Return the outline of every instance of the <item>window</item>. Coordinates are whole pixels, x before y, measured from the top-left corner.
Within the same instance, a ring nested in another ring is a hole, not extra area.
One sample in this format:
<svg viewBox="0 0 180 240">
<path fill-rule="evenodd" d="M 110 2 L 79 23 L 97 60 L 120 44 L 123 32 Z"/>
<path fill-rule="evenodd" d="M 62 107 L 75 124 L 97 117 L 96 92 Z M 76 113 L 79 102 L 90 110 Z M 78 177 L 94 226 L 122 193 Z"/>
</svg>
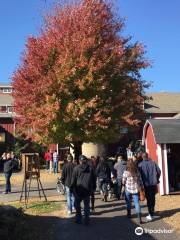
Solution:
<svg viewBox="0 0 180 240">
<path fill-rule="evenodd" d="M 5 141 L 5 133 L 0 133 L 0 143 L 6 142 Z"/>
<path fill-rule="evenodd" d="M 7 112 L 7 107 L 5 106 L 1 106 L 0 108 L 0 112 L 5 113 Z"/>
<path fill-rule="evenodd" d="M 8 113 L 12 113 L 13 111 L 13 107 L 12 106 L 8 106 Z"/>
<path fill-rule="evenodd" d="M 3 93 L 11 93 L 12 92 L 12 88 L 3 88 Z"/>
</svg>

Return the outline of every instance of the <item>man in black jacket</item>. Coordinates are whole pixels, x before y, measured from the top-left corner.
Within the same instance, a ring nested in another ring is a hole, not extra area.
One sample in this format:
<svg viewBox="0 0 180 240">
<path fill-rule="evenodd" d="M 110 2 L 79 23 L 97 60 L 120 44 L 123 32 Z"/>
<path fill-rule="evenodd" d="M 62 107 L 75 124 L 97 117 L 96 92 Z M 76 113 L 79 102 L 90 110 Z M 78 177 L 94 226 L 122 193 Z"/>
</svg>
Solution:
<svg viewBox="0 0 180 240">
<path fill-rule="evenodd" d="M 161 170 L 160 169 L 156 163 L 150 159 L 147 153 L 143 153 L 142 158 L 143 156 L 143 161 L 140 162 L 138 166 L 144 186 L 145 190 L 145 194 L 147 201 L 148 210 L 149 214 L 146 218 L 149 222 L 150 221 L 157 217 L 157 216 L 154 215 L 155 207 L 155 196 L 157 188 L 157 184 L 159 183 L 159 179 L 161 174 Z"/>
<path fill-rule="evenodd" d="M 99 180 L 99 187 L 102 198 L 103 201 L 107 202 L 108 191 L 107 184 L 108 186 L 108 182 L 109 184 L 111 180 L 111 170 L 107 162 L 104 158 L 105 157 L 101 157 L 100 160 L 99 164 L 98 165 L 96 170 L 96 174 Z"/>
<path fill-rule="evenodd" d="M 81 203 L 83 200 L 84 204 L 84 215 L 85 217 L 84 222 L 87 226 L 89 224 L 90 206 L 90 196 L 92 192 L 96 187 L 96 178 L 93 170 L 89 164 L 88 165 L 87 158 L 83 155 L 82 154 L 79 158 L 79 162 L 80 164 L 75 167 L 73 171 L 72 181 L 71 186 L 71 191 L 73 191 L 75 196 L 76 219 L 76 223 L 81 223 L 82 216 L 81 211 Z"/>
<path fill-rule="evenodd" d="M 75 166 L 72 162 L 73 160 L 72 156 L 69 154 L 67 157 L 67 163 L 63 166 L 61 180 L 63 184 L 64 185 L 65 185 L 66 192 L 67 204 L 68 214 L 71 215 L 72 213 L 72 211 L 74 207 L 74 197 L 73 193 L 71 193 L 70 189 L 72 177 L 73 170 Z"/>
<path fill-rule="evenodd" d="M 115 171 L 116 169 L 117 178 L 117 182 L 118 186 L 117 195 L 118 200 L 120 200 L 122 188 L 122 182 L 123 174 L 127 167 L 127 162 L 124 160 L 122 155 L 118 155 L 120 156 L 117 156 L 117 162 L 114 166 Z"/>
<path fill-rule="evenodd" d="M 11 185 L 10 180 L 14 166 L 14 162 L 12 158 L 11 159 L 11 154 L 9 153 L 7 153 L 6 157 L 3 159 L 2 159 L 4 163 L 4 171 L 6 182 L 6 187 L 5 192 L 2 193 L 7 194 L 11 192 Z"/>
</svg>

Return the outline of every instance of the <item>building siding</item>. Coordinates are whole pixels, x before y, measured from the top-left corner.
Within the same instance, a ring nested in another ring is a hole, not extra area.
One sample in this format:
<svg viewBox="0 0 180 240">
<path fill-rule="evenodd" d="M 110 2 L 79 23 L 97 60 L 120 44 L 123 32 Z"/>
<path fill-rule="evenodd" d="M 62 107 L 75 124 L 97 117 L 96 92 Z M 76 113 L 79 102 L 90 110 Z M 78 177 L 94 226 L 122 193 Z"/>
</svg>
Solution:
<svg viewBox="0 0 180 240">
<path fill-rule="evenodd" d="M 145 139 L 146 137 L 146 149 L 148 153 L 150 158 L 157 163 L 158 166 L 160 167 L 161 171 L 160 183 L 158 187 L 158 191 L 159 191 L 161 195 L 168 194 L 168 190 L 166 186 L 167 176 L 166 177 L 165 164 L 165 154 L 167 154 L 162 144 L 156 144 L 153 132 L 152 126 L 149 123 L 146 130 Z"/>
<path fill-rule="evenodd" d="M 157 163 L 158 165 L 157 149 L 157 145 L 156 145 L 154 137 L 153 132 L 151 125 L 148 125 L 146 135 L 146 148 L 151 159 Z"/>
</svg>

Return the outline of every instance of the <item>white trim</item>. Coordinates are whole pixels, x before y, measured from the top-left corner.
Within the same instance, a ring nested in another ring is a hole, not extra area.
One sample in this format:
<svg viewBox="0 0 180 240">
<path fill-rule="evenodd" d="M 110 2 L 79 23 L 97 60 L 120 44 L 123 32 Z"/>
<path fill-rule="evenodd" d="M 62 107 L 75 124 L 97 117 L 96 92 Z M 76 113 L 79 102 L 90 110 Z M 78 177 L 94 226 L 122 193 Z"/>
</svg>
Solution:
<svg viewBox="0 0 180 240">
<path fill-rule="evenodd" d="M 164 119 L 162 120 L 167 119 L 172 119 L 172 117 L 155 117 L 152 119 Z"/>
<path fill-rule="evenodd" d="M 145 143 L 146 135 L 146 131 L 149 124 L 151 127 L 154 140 L 155 144 L 156 143 L 156 139 L 155 138 L 153 128 L 151 124 L 147 119 L 146 122 L 143 128 L 143 132 L 142 141 L 142 145 L 146 144 Z"/>
<path fill-rule="evenodd" d="M 165 172 L 165 178 L 166 190 L 166 194 L 169 194 L 169 183 L 168 168 L 167 153 L 167 146 L 168 145 L 164 144 L 164 152 L 163 150 L 164 154 L 164 158 Z"/>
<path fill-rule="evenodd" d="M 145 140 L 145 149 L 148 154 L 149 154 L 149 149 L 147 147 L 147 137 Z"/>
<path fill-rule="evenodd" d="M 58 153 L 59 155 L 59 147 L 58 146 L 60 145 L 56 144 L 57 155 Z"/>
<path fill-rule="evenodd" d="M 12 88 L 8 87 L 4 87 L 2 90 L 2 92 L 6 94 L 7 93 L 12 93 Z"/>
<path fill-rule="evenodd" d="M 164 195 L 165 193 L 164 194 L 164 189 L 163 185 L 164 187 L 163 176 L 163 169 L 162 160 L 162 156 L 161 145 L 159 144 L 157 144 L 157 149 L 158 163 L 159 167 L 161 171 L 160 182 L 159 187 L 160 185 L 160 195 Z"/>
</svg>

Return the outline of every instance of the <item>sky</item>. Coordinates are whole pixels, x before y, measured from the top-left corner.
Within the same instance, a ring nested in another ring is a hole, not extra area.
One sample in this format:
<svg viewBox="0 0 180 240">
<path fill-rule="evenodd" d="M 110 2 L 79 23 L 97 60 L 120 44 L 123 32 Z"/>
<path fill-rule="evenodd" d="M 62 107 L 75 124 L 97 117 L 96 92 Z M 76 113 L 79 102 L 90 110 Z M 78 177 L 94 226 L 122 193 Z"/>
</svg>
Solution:
<svg viewBox="0 0 180 240">
<path fill-rule="evenodd" d="M 162 91 L 175 92 L 180 92 L 180 19 L 180 0 L 116 0 L 115 5 L 118 15 L 125 18 L 125 27 L 122 34 L 125 36 L 132 36 L 132 42 L 140 42 L 144 44 L 146 48 L 146 57 L 151 61 L 152 65 L 151 67 L 141 72 L 143 79 L 153 83 L 147 92 L 158 92 Z M 23 0 L 1 0 L 0 9 L 0 83 L 7 83 L 11 81 L 11 76 L 20 63 L 21 54 L 25 48 L 26 38 L 31 35 L 37 35 L 41 26 L 43 13 L 49 9 L 49 5 L 55 0 L 31 0 L 27 1 Z"/>
</svg>

